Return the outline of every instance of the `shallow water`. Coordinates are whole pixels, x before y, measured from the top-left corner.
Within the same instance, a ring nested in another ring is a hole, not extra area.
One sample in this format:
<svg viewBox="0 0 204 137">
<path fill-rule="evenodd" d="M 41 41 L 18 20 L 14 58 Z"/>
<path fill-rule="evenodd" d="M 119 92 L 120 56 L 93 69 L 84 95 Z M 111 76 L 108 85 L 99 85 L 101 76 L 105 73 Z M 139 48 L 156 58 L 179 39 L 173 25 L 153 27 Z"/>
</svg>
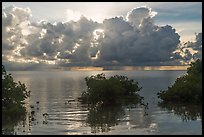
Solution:
<svg viewBox="0 0 204 137">
<path fill-rule="evenodd" d="M 194 119 L 184 120 L 182 114 L 177 113 L 171 109 L 170 110 L 158 106 L 158 100 L 156 93 L 167 88 L 169 86 L 173 84 L 177 77 L 186 73 L 186 71 L 159 71 L 153 70 L 155 71 L 52 71 L 48 72 L 44 71 L 10 71 L 15 81 L 20 81 L 26 84 L 28 90 L 31 90 L 31 96 L 28 101 L 27 107 L 29 111 L 34 113 L 30 118 L 34 118 L 29 123 L 29 114 L 26 122 L 24 124 L 20 123 L 15 128 L 15 134 L 42 134 L 53 135 L 55 134 L 60 135 L 83 134 L 129 134 L 127 135 L 146 134 L 202 134 L 202 124 L 199 115 Z M 135 108 L 120 106 L 112 108 L 105 108 L 101 110 L 94 110 L 90 109 L 85 105 L 80 104 L 77 99 L 81 94 L 82 91 L 86 90 L 85 77 L 104 72 L 108 77 L 117 74 L 126 76 L 139 82 L 139 86 L 142 86 L 142 90 L 138 92 L 144 97 L 144 102 L 148 104 L 148 109 L 146 109 L 142 106 L 138 106 Z M 48 113 L 47 117 L 42 115 Z M 69 100 L 70 100 L 70 103 L 64 103 Z M 39 104 L 35 103 L 39 100 Z M 35 107 L 33 109 L 29 106 Z"/>
</svg>

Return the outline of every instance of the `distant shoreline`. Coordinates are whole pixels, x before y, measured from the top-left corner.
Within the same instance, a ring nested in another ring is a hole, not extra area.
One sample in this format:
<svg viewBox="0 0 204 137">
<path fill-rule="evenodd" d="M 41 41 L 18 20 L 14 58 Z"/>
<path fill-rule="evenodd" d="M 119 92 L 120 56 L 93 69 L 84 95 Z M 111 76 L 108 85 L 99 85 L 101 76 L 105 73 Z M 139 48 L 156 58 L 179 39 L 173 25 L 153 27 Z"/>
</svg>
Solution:
<svg viewBox="0 0 204 137">
<path fill-rule="evenodd" d="M 94 67 L 91 66 L 87 67 L 67 67 L 51 68 L 43 68 L 41 69 L 39 68 L 35 70 L 26 69 L 18 70 L 7 70 L 10 71 L 143 71 L 148 70 L 146 71 L 157 70 L 163 70 L 161 71 L 165 70 L 170 71 L 168 70 L 177 71 L 186 71 L 189 66 L 110 66 L 98 67 Z"/>
</svg>

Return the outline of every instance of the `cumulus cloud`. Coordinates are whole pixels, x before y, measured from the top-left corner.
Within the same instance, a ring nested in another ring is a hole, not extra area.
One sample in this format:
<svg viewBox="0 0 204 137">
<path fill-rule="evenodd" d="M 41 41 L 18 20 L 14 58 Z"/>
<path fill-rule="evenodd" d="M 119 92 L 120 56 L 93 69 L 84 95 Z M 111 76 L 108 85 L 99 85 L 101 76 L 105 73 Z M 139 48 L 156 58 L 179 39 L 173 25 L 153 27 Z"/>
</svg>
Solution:
<svg viewBox="0 0 204 137">
<path fill-rule="evenodd" d="M 151 19 L 152 15 L 151 9 L 142 7 L 143 8 L 137 8 L 128 13 L 127 17 L 129 21 L 126 21 L 122 18 L 113 18 L 105 20 L 103 23 L 104 34 L 105 36 L 100 43 L 101 45 L 100 59 L 97 63 L 103 63 L 102 65 L 108 64 L 121 65 L 161 65 L 171 61 L 173 56 L 177 57 L 173 52 L 177 47 L 180 41 L 179 38 L 181 37 L 176 33 L 175 29 L 168 25 L 160 27 L 154 24 L 153 20 Z"/>
<path fill-rule="evenodd" d="M 28 8 L 24 9 L 15 7 L 13 6 L 9 6 L 11 7 L 3 8 L 2 11 L 2 48 L 3 54 L 10 54 L 12 50 L 25 44 L 25 40 L 23 37 L 24 34 L 26 30 L 26 29 L 25 25 L 30 23 L 28 19 L 31 14 L 30 13 L 30 9 Z"/>
<path fill-rule="evenodd" d="M 183 64 L 188 64 L 193 61 L 199 58 L 202 58 L 202 33 L 199 33 L 195 35 L 195 41 L 193 42 L 189 41 L 183 44 L 181 44 L 179 45 L 177 50 L 176 53 L 179 53 L 182 57 L 183 60 L 182 61 Z"/>
<path fill-rule="evenodd" d="M 139 7 L 128 12 L 126 18 L 122 17 L 115 17 L 106 19 L 101 23 L 95 22 L 82 15 L 78 20 L 72 20 L 65 22 L 51 23 L 47 21 L 31 22 L 30 19 L 32 17 L 30 8 L 20 8 L 14 6 L 3 8 L 2 13 L 2 58 L 4 63 L 10 66 L 12 64 L 23 64 L 24 68 L 30 68 L 31 65 L 34 68 L 49 66 L 101 66 L 124 65 L 179 65 L 181 61 L 188 63 L 191 59 L 200 58 L 202 54 L 202 33 L 197 33 L 195 42 L 188 42 L 184 45 L 180 44 L 180 36 L 171 25 L 159 26 L 154 23 L 154 17 L 157 13 L 151 10 L 151 8 L 145 7 Z M 191 51 L 194 51 L 193 55 Z"/>
<path fill-rule="evenodd" d="M 157 13 L 157 12 L 152 11 L 151 8 L 145 7 L 138 7 L 140 8 L 135 8 L 133 9 L 129 12 L 128 12 L 126 17 L 129 23 L 130 22 L 135 28 L 139 28 L 143 21 L 146 20 L 151 20 L 151 18 L 155 16 Z"/>
</svg>

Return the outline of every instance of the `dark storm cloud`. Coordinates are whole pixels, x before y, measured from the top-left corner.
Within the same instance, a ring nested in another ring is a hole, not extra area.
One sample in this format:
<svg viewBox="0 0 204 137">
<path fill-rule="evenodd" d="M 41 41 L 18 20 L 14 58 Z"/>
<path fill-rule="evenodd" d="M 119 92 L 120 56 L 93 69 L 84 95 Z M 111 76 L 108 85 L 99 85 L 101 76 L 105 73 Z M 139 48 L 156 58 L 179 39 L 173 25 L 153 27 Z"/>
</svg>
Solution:
<svg viewBox="0 0 204 137">
<path fill-rule="evenodd" d="M 37 68 L 37 66 L 45 66 L 51 62 L 55 66 L 92 66 L 131 65 L 178 65 L 181 60 L 186 61 L 192 58 L 201 57 L 202 53 L 201 51 L 202 47 L 202 33 L 199 33 L 196 37 L 196 42 L 189 42 L 184 46 L 187 48 L 191 48 L 198 52 L 192 55 L 189 50 L 181 51 L 180 45 L 180 37 L 176 30 L 169 25 L 159 26 L 154 23 L 154 16 L 157 14 L 148 7 L 142 7 L 136 8 L 127 13 L 126 18 L 122 17 L 117 17 L 106 19 L 101 23 L 95 22 L 83 16 L 77 21 L 61 22 L 53 24 L 46 21 L 34 22 L 30 22 L 31 14 L 30 8 L 25 9 L 14 7 L 3 8 L 2 13 L 2 57 L 5 64 L 8 60 L 16 63 L 22 64 L 20 60 L 24 60 L 24 66 L 27 66 L 25 62 L 29 62 L 33 68 Z M 181 56 L 182 51 L 187 56 Z M 27 69 L 31 67 L 23 67 Z M 174 52 L 179 49 L 179 52 Z M 6 64 L 11 65 L 11 62 Z"/>
<path fill-rule="evenodd" d="M 122 18 L 113 18 L 103 21 L 104 29 L 104 34 L 105 36 L 100 44 L 101 44 L 100 60 L 98 60 L 98 63 L 105 63 L 117 65 L 147 65 L 151 63 L 151 65 L 161 65 L 163 63 L 171 61 L 173 56 L 178 56 L 172 53 L 177 47 L 180 41 L 179 38 L 181 37 L 176 33 L 175 29 L 168 25 L 160 27 L 154 24 L 153 19 L 152 21 L 153 14 L 149 8 L 139 8 L 133 10 L 127 14 L 128 21 L 126 21 Z"/>
</svg>

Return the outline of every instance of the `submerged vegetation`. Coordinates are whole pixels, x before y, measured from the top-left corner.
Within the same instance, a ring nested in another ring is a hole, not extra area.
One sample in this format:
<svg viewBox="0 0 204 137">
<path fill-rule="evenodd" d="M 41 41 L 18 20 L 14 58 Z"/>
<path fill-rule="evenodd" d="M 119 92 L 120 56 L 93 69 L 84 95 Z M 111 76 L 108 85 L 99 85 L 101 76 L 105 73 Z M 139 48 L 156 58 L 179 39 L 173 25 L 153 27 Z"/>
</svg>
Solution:
<svg viewBox="0 0 204 137">
<path fill-rule="evenodd" d="M 111 127 L 118 125 L 120 121 L 124 116 L 125 115 L 125 111 L 122 106 L 118 104 L 119 105 L 110 106 L 94 107 L 90 107 L 87 117 L 86 121 L 87 123 L 91 128 L 91 132 L 94 133 L 105 132 L 109 132 L 111 129 Z"/>
<path fill-rule="evenodd" d="M 200 119 L 202 120 L 202 106 L 200 105 L 187 104 L 173 103 L 159 103 L 158 106 L 162 108 L 171 112 L 172 112 L 180 117 L 181 117 L 182 121 L 192 121 Z"/>
<path fill-rule="evenodd" d="M 98 74 L 95 76 L 86 77 L 85 79 L 88 89 L 81 94 L 83 95 L 79 98 L 82 100 L 82 103 L 86 103 L 94 105 L 104 105 L 104 106 L 121 103 L 127 104 L 130 100 L 131 103 L 138 103 L 142 101 L 143 97 L 139 96 L 139 95 L 137 92 L 141 90 L 141 87 L 138 86 L 138 82 L 133 81 L 135 80 L 130 80 L 125 76 L 118 76 L 120 75 L 111 76 L 110 78 L 106 78 L 105 75 L 106 74 L 100 73 L 102 74 Z"/>
<path fill-rule="evenodd" d="M 187 70 L 187 74 L 176 79 L 175 83 L 170 87 L 167 88 L 169 89 L 165 91 L 161 91 L 158 93 L 158 97 L 163 100 L 164 103 L 170 103 L 168 102 L 179 103 L 186 103 L 197 104 L 201 104 L 202 102 L 202 60 L 199 59 L 194 62 L 190 64 L 190 66 Z"/>
<path fill-rule="evenodd" d="M 11 75 L 12 74 L 7 74 L 7 73 L 4 66 L 2 64 L 2 133 L 5 134 L 13 134 L 13 128 L 17 123 L 25 118 L 26 114 L 26 110 L 24 106 L 24 102 L 27 97 L 29 97 L 30 93 L 30 91 L 27 91 L 25 85 L 20 82 L 16 83 Z"/>
</svg>

